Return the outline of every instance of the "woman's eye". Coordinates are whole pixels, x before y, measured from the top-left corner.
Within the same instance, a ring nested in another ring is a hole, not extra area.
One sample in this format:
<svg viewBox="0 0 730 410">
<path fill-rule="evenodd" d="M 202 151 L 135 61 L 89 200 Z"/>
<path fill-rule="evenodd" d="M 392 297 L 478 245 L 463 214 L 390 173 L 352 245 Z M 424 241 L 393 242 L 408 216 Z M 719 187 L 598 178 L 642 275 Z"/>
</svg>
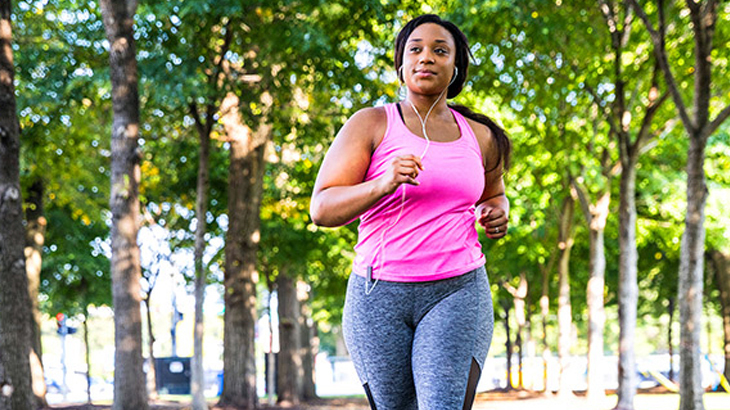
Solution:
<svg viewBox="0 0 730 410">
<path fill-rule="evenodd" d="M 444 54 L 447 54 L 448 52 L 447 50 L 443 49 L 438 49 L 434 51 L 436 51 L 436 53 Z"/>
<path fill-rule="evenodd" d="M 416 47 L 412 47 L 411 49 L 410 47 L 410 52 L 412 52 L 416 53 L 420 51 L 420 48 Z"/>
</svg>

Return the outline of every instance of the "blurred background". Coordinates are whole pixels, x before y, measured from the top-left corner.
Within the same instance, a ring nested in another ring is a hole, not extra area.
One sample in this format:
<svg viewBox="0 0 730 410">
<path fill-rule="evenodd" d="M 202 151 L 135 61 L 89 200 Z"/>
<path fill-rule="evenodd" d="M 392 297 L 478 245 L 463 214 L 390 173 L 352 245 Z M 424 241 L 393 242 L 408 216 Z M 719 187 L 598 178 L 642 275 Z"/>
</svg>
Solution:
<svg viewBox="0 0 730 410">
<path fill-rule="evenodd" d="M 509 236 L 499 241 L 482 238 L 495 306 L 495 335 L 478 391 L 529 390 L 585 395 L 615 393 L 631 398 L 637 389 L 679 392 L 682 356 L 693 357 L 702 391 L 729 391 L 730 362 L 730 132 L 729 111 L 730 4 L 723 1 L 675 2 L 569 1 L 441 1 L 400 3 L 385 0 L 283 1 L 160 0 L 139 2 L 133 15 L 132 38 L 136 48 L 139 123 L 134 151 L 139 169 L 138 197 L 139 315 L 114 310 L 111 260 L 114 223 L 109 199 L 115 150 L 110 139 L 115 111 L 110 73 L 110 39 L 99 2 L 79 0 L 13 1 L 10 17 L 15 70 L 14 91 L 20 128 L 20 161 L 26 265 L 34 318 L 34 340 L 47 390 L 35 394 L 49 403 L 109 401 L 114 397 L 115 319 L 134 318 L 142 333 L 139 342 L 149 395 L 189 394 L 197 300 L 202 308 L 202 362 L 205 397 L 225 399 L 224 380 L 253 375 L 260 400 L 301 402 L 317 397 L 363 394 L 341 337 L 341 317 L 358 222 L 336 229 L 315 228 L 308 215 L 309 199 L 318 167 L 337 131 L 356 110 L 402 99 L 393 62 L 394 35 L 410 18 L 434 12 L 457 24 L 468 36 L 473 56 L 464 91 L 453 101 L 488 115 L 507 130 L 513 144 L 512 166 L 504 176 L 511 205 Z M 252 334 L 247 374 L 227 375 L 225 330 Z M 705 28 L 695 16 L 716 20 Z M 697 37 L 713 40 L 700 48 Z M 700 293 L 694 305 L 687 292 Z"/>
</svg>

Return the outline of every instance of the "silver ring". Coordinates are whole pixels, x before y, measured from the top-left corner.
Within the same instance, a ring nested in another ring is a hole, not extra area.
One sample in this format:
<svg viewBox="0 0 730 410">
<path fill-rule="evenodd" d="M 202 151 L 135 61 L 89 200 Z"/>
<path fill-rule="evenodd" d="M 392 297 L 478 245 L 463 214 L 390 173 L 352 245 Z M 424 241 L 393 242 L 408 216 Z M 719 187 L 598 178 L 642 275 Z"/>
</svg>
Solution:
<svg viewBox="0 0 730 410">
<path fill-rule="evenodd" d="M 496 229 L 495 227 L 495 233 L 499 233 L 500 231 L 501 230 L 497 227 Z"/>
</svg>

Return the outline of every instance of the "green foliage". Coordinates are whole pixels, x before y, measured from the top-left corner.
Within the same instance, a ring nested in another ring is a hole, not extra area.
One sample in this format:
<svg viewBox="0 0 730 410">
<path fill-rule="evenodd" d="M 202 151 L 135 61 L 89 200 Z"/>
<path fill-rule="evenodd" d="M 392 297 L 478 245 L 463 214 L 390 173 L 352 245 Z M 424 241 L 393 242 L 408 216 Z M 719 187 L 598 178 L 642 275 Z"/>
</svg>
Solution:
<svg viewBox="0 0 730 410">
<path fill-rule="evenodd" d="M 43 2 L 17 2 L 15 15 L 17 44 L 16 53 L 18 109 L 22 132 L 21 176 L 24 187 L 39 179 L 43 180 L 45 188 L 43 199 L 48 224 L 41 279 L 41 309 L 52 315 L 61 311 L 71 316 L 83 313 L 88 305 L 111 304 L 108 252 L 103 249 L 108 232 L 106 207 L 109 189 L 109 147 L 105 130 L 111 119 L 105 114 L 111 110 L 109 90 L 105 77 L 107 61 L 103 58 L 104 42 L 101 18 L 94 3 L 81 4 L 59 0 Z"/>
<path fill-rule="evenodd" d="M 616 304 L 618 245 L 618 183 L 605 178 L 605 170 L 617 164 L 620 151 L 607 119 L 618 96 L 610 32 L 597 3 L 537 0 L 516 3 L 508 1 L 444 0 L 421 4 L 372 0 L 346 1 L 290 0 L 237 2 L 165 0 L 141 3 L 135 21 L 141 100 L 141 204 L 151 219 L 169 232 L 171 252 L 193 248 L 198 154 L 198 125 L 210 125 L 212 140 L 208 213 L 209 281 L 216 281 L 223 254 L 213 245 L 222 241 L 227 230 L 228 146 L 219 118 L 218 105 L 229 91 L 240 97 L 242 122 L 254 129 L 261 120 L 272 126 L 261 214 L 260 271 L 272 279 L 283 271 L 310 283 L 312 313 L 326 339 L 339 322 L 357 233 L 355 223 L 335 230 L 315 228 L 308 216 L 309 199 L 319 164 L 338 129 L 357 109 L 400 99 L 392 60 L 395 34 L 410 17 L 435 11 L 460 26 L 470 40 L 474 56 L 465 90 L 455 101 L 491 116 L 509 132 L 514 145 L 513 167 L 504 175 L 511 207 L 510 235 L 497 242 L 482 237 L 495 299 L 512 298 L 498 286 L 500 281 L 514 282 L 523 271 L 529 281 L 528 310 L 538 313 L 543 274 L 548 273 L 552 309 L 556 307 L 559 205 L 569 193 L 570 179 L 578 180 L 592 199 L 608 188 L 614 198 L 606 228 L 606 305 Z M 14 11 L 18 109 L 22 130 L 22 183 L 25 188 L 37 178 L 44 179 L 48 226 L 42 276 L 43 310 L 79 314 L 87 306 L 111 303 L 108 261 L 109 131 L 112 115 L 106 43 L 97 3 L 70 0 L 16 1 Z M 680 124 L 661 128 L 677 115 L 670 99 L 658 111 L 651 132 L 656 133 L 639 162 L 637 184 L 640 316 L 663 316 L 668 298 L 675 296 L 680 239 L 684 228 L 686 138 Z M 706 171 L 710 193 L 707 209 L 707 244 L 722 249 L 730 247 L 729 221 L 723 205 L 730 189 L 730 135 L 726 124 L 708 140 Z M 627 124 L 634 136 L 641 124 L 655 68 L 649 40 L 637 19 L 630 23 L 631 35 L 620 60 L 631 117 Z M 688 103 L 693 79 L 692 37 L 681 1 L 667 6 L 669 59 Z M 730 101 L 728 63 L 730 8 L 722 3 L 716 29 L 711 113 L 715 115 Z M 589 237 L 584 217 L 576 211 L 576 239 L 571 260 L 573 314 L 582 335 L 584 329 Z M 653 4 L 646 4 L 652 19 L 657 16 Z M 194 118 L 191 106 L 197 106 L 200 123 Z"/>
<path fill-rule="evenodd" d="M 68 207 L 54 208 L 48 211 L 48 218 L 56 226 L 65 229 L 49 229 L 46 241 L 49 245 L 45 247 L 40 289 L 43 295 L 41 299 L 41 309 L 52 316 L 59 312 L 72 316 L 83 314 L 89 305 L 99 306 L 111 304 L 111 285 L 108 256 L 110 249 L 109 244 L 104 241 L 108 231 L 106 224 L 95 222 L 86 225 L 73 219 L 73 211 Z"/>
</svg>

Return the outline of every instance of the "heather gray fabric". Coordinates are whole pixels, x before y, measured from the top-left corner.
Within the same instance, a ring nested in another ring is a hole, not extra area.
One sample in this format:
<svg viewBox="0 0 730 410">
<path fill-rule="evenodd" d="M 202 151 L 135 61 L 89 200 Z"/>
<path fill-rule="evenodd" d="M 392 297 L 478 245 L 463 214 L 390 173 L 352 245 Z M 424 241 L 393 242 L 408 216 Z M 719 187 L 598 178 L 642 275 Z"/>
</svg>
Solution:
<svg viewBox="0 0 730 410">
<path fill-rule="evenodd" d="M 352 274 L 349 279 L 343 319 L 343 328 L 345 340 L 359 377 L 371 400 L 371 407 L 378 410 L 456 410 L 470 407 L 472 403 L 464 403 L 467 396 L 467 384 L 473 359 L 482 370 L 491 340 L 494 323 L 492 302 L 486 270 L 482 267 L 463 275 L 439 281 L 408 283 L 379 281 L 370 295 L 365 294 L 366 278 Z"/>
</svg>

